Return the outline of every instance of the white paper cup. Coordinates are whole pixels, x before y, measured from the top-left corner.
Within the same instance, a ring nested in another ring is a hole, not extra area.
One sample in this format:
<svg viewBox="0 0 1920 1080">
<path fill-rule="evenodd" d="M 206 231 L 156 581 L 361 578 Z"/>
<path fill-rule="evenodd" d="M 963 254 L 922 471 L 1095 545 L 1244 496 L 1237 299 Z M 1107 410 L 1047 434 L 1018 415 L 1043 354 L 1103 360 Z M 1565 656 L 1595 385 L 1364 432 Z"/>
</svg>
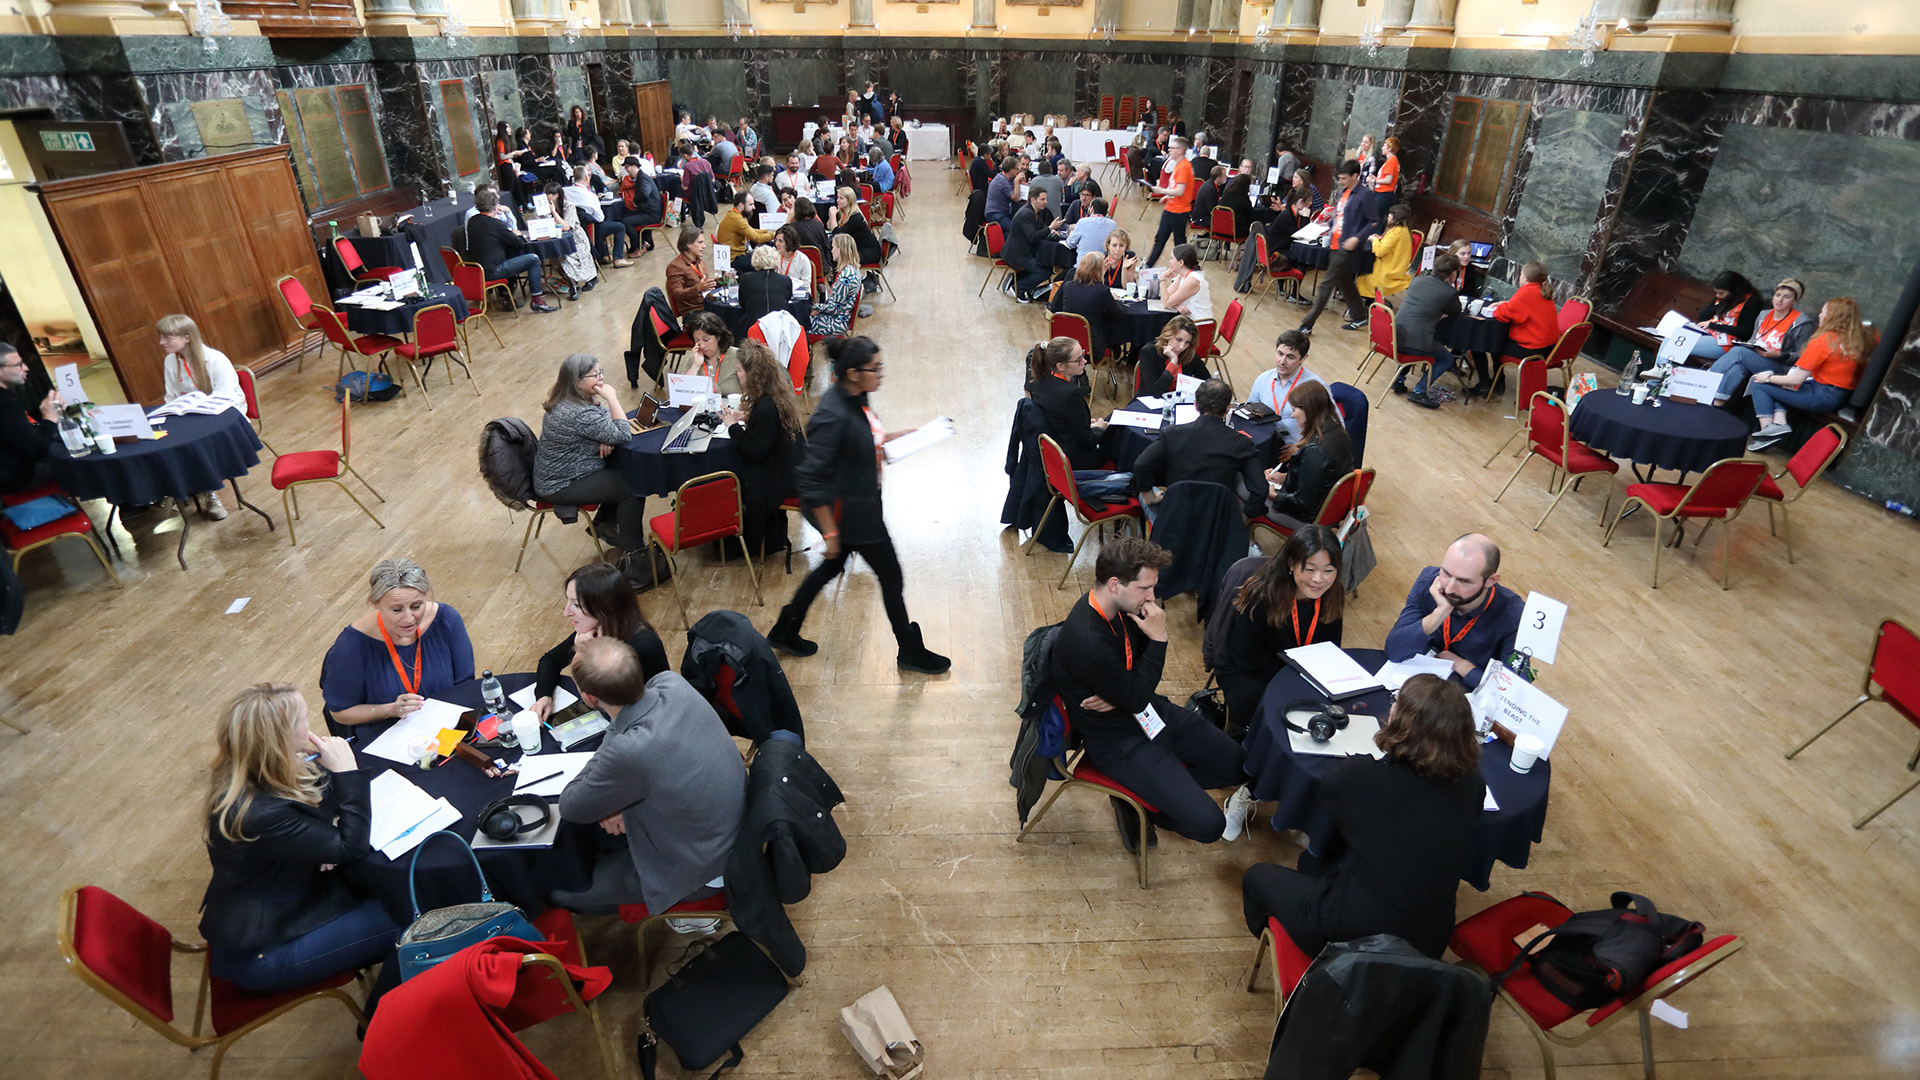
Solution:
<svg viewBox="0 0 1920 1080">
<path fill-rule="evenodd" d="M 529 710 L 516 713 L 511 722 L 514 735 L 520 746 L 524 755 L 531 755 L 539 753 L 541 748 L 541 724 L 537 716 Z"/>
<path fill-rule="evenodd" d="M 737 410 L 740 406 L 742 399 L 742 395 L 738 393 L 731 393 L 726 395 L 725 400 L 726 407 L 733 410 Z"/>
<path fill-rule="evenodd" d="M 1510 766 L 1516 773 L 1528 773 L 1545 751 L 1544 741 L 1537 736 L 1529 733 L 1524 733 L 1516 736 L 1511 755 Z"/>
<path fill-rule="evenodd" d="M 1643 404 L 1647 401 L 1650 391 L 1649 385 L 1643 383 L 1637 383 L 1632 390 L 1632 400 L 1635 405 Z"/>
</svg>

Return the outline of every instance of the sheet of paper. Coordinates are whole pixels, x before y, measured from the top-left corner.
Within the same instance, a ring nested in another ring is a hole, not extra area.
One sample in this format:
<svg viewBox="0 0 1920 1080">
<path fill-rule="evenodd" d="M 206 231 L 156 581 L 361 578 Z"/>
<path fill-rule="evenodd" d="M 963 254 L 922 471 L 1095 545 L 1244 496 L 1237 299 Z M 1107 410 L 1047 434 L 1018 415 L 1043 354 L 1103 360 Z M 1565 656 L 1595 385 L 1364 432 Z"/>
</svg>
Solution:
<svg viewBox="0 0 1920 1080">
<path fill-rule="evenodd" d="M 557 753 L 545 753 L 521 758 L 514 793 L 550 796 L 558 796 L 563 788 L 581 771 L 593 756 L 593 752 Z"/>
<path fill-rule="evenodd" d="M 1670 1005 L 1664 1000 L 1655 1000 L 1650 1007 L 1650 1015 L 1678 1028 L 1684 1029 L 1688 1027 L 1688 1014 Z"/>
<path fill-rule="evenodd" d="M 417 833 L 422 837 L 433 829 L 422 827 L 435 816 L 442 800 L 435 800 L 399 771 L 389 770 L 375 776 L 370 785 L 370 841 L 373 846 L 383 850 Z"/>
<path fill-rule="evenodd" d="M 1277 185 L 1280 181 L 1280 170 L 1279 166 L 1273 166 L 1268 169 L 1266 182 L 1270 185 Z"/>
<path fill-rule="evenodd" d="M 1444 679 L 1453 673 L 1452 662 L 1431 655 L 1413 657 L 1405 661 L 1388 661 L 1375 673 L 1380 682 L 1389 689 L 1398 692 L 1407 679 L 1417 674 L 1432 674 Z"/>
<path fill-rule="evenodd" d="M 132 437 L 151 440 L 154 436 L 152 429 L 142 408 L 138 405 L 104 405 L 96 407 L 95 416 L 105 434 L 113 438 Z"/>
<path fill-rule="evenodd" d="M 1483 801 L 1483 810 L 1490 812 L 1498 812 L 1500 808 L 1493 794 L 1492 790 L 1489 788 L 1485 790 Z"/>
<path fill-rule="evenodd" d="M 886 443 L 883 448 L 888 463 L 896 462 L 937 443 L 953 437 L 955 430 L 953 421 L 949 417 L 940 416 L 909 433 Z"/>
<path fill-rule="evenodd" d="M 668 375 L 669 405 L 674 408 L 697 406 L 713 393 L 713 381 L 711 376 L 673 373 Z"/>
<path fill-rule="evenodd" d="M 782 213 L 776 213 L 762 212 L 760 216 L 760 228 L 769 231 L 775 230 L 787 223 L 787 215 Z"/>
<path fill-rule="evenodd" d="M 1108 417 L 1109 425 L 1155 430 L 1161 426 L 1161 415 L 1157 412 L 1141 412 L 1130 410 L 1114 410 Z"/>
<path fill-rule="evenodd" d="M 732 256 L 730 247 L 725 245 L 716 245 L 712 250 L 715 272 L 724 272 L 730 269 Z"/>
<path fill-rule="evenodd" d="M 1483 727 L 1492 722 L 1497 722 L 1516 734 L 1534 734 L 1541 739 L 1545 747 L 1540 757 L 1549 758 L 1568 714 L 1567 708 L 1502 664 L 1492 663 L 1484 669 L 1481 683 L 1469 698 L 1476 722 Z"/>
<path fill-rule="evenodd" d="M 1326 743 L 1315 742 L 1309 733 L 1286 728 L 1290 748 L 1294 753 L 1342 757 L 1365 755 L 1378 759 L 1385 755 L 1374 743 L 1374 736 L 1379 730 L 1379 722 L 1373 717 L 1360 714 L 1350 714 L 1348 728 L 1340 730 Z M 1314 713 L 1312 709 L 1294 709 L 1288 717 L 1304 728 L 1307 719 Z"/>
<path fill-rule="evenodd" d="M 242 597 L 234 600 L 224 612 L 226 614 L 236 614 L 243 610 L 250 600 L 250 597 Z"/>
<path fill-rule="evenodd" d="M 1725 396 L 1720 393 L 1721 375 L 1716 372 L 1694 368 L 1677 368 L 1663 388 L 1662 396 L 1705 404 L 1712 404 Z"/>
<path fill-rule="evenodd" d="M 1669 310 L 1652 330 L 1655 334 L 1663 338 L 1671 335 L 1674 331 L 1685 328 L 1689 323 L 1688 318 L 1680 312 Z"/>
<path fill-rule="evenodd" d="M 508 699 L 522 710 L 531 708 L 535 700 L 535 684 L 530 684 L 508 695 Z M 553 713 L 557 713 L 569 707 L 578 700 L 577 696 L 562 686 L 555 685 Z"/>
<path fill-rule="evenodd" d="M 1176 378 L 1174 392 L 1183 401 L 1192 401 L 1194 395 L 1202 384 L 1202 380 L 1185 374 L 1177 374 Z"/>
<path fill-rule="evenodd" d="M 1150 704 L 1134 717 L 1150 740 L 1154 738 L 1165 729 L 1165 723 L 1159 716 L 1155 707 Z"/>
<path fill-rule="evenodd" d="M 444 798 L 434 799 L 430 815 L 389 843 L 378 848 L 389 860 L 396 860 L 424 842 L 427 837 L 460 821 L 462 816 L 459 810 Z"/>
<path fill-rule="evenodd" d="M 1309 243 L 1320 239 L 1328 234 L 1331 226 L 1323 223 L 1311 223 L 1292 233 L 1293 239 Z"/>
<path fill-rule="evenodd" d="M 1378 679 L 1364 669 L 1337 645 L 1331 642 L 1321 642 L 1284 651 L 1284 655 L 1288 661 L 1330 692 L 1339 695 L 1358 693 L 1381 685 Z"/>
<path fill-rule="evenodd" d="M 78 370 L 78 364 L 66 364 L 55 367 L 56 389 L 63 403 L 70 405 L 91 401 L 84 389 Z"/>
<path fill-rule="evenodd" d="M 1528 653 L 1533 659 L 1550 664 L 1555 661 L 1557 646 L 1567 612 L 1567 605 L 1537 592 L 1531 592 L 1528 596 L 1515 642 L 1515 649 Z"/>
<path fill-rule="evenodd" d="M 1174 421 L 1175 426 L 1191 423 L 1198 418 L 1197 405 L 1182 403 L 1175 406 Z"/>
<path fill-rule="evenodd" d="M 408 744 L 415 735 L 433 736 L 442 728 L 455 726 L 465 710 L 462 706 L 429 698 L 423 703 L 422 707 L 402 718 L 363 749 L 363 753 L 410 765 L 415 759 L 408 754 Z"/>
</svg>

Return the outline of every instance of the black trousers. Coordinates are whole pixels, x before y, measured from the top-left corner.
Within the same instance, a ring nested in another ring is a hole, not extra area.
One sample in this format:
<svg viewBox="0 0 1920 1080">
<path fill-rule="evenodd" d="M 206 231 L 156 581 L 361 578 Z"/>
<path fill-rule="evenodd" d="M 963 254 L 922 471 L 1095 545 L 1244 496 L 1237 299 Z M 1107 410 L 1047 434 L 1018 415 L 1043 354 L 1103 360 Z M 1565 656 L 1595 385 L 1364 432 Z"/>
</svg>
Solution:
<svg viewBox="0 0 1920 1080">
<path fill-rule="evenodd" d="M 1142 731 L 1116 740 L 1088 739 L 1087 758 L 1097 767 L 1157 809 L 1148 818 L 1156 826 L 1201 843 L 1219 841 L 1225 826 L 1224 812 L 1208 792 L 1213 789 L 1236 787 L 1245 782 L 1243 747 L 1193 711 L 1156 696 L 1153 703 L 1166 728 L 1150 741 Z"/>
<path fill-rule="evenodd" d="M 839 554 L 825 559 L 806 576 L 781 614 L 782 621 L 791 620 L 796 633 L 803 621 L 811 604 L 823 588 L 843 571 L 849 558 L 856 552 L 872 567 L 880 584 L 885 612 L 896 639 L 906 641 L 910 621 L 904 600 L 904 577 L 895 549 L 890 538 L 875 543 L 843 546 Z"/>
<path fill-rule="evenodd" d="M 1326 886 L 1324 865 L 1309 852 L 1303 851 L 1299 857 L 1297 870 L 1272 863 L 1258 863 L 1248 869 L 1243 878 L 1243 912 L 1249 932 L 1257 936 L 1266 929 L 1269 918 L 1277 918 L 1293 942 L 1309 956 L 1316 956 L 1327 943 L 1320 914 Z"/>
<path fill-rule="evenodd" d="M 1271 679 L 1271 675 L 1244 672 L 1228 673 L 1216 670 L 1216 677 L 1221 687 L 1227 710 L 1229 732 L 1243 737 L 1253 721 L 1258 706 Z"/>
<path fill-rule="evenodd" d="M 594 241 L 593 253 L 597 260 L 618 260 L 625 257 L 629 244 L 629 231 L 621 219 L 609 216 L 605 221 L 594 223 L 592 230 Z"/>
<path fill-rule="evenodd" d="M 623 551 L 635 551 L 644 546 L 644 500 L 634 494 L 630 483 L 624 475 L 612 469 L 602 469 L 578 479 L 565 487 L 541 498 L 557 505 L 577 505 L 596 504 L 600 507 L 595 516 L 595 526 L 602 526 L 610 519 L 615 523 L 618 547 Z"/>
<path fill-rule="evenodd" d="M 1358 321 L 1366 317 L 1366 309 L 1361 300 L 1356 282 L 1357 249 L 1351 251 L 1341 248 L 1330 253 L 1328 266 L 1315 292 L 1314 300 L 1300 327 L 1310 330 L 1337 290 L 1341 295 L 1347 311 L 1347 321 Z"/>
<path fill-rule="evenodd" d="M 1029 257 L 1025 262 L 1015 265 L 1016 276 L 1015 289 L 1018 295 L 1031 297 L 1051 276 L 1051 270 L 1035 257 Z"/>
<path fill-rule="evenodd" d="M 1151 267 L 1157 263 L 1169 237 L 1172 237 L 1176 246 L 1187 242 L 1188 215 L 1184 213 L 1177 213 L 1163 209 L 1157 228 L 1154 242 L 1149 255 L 1142 268 Z"/>
</svg>

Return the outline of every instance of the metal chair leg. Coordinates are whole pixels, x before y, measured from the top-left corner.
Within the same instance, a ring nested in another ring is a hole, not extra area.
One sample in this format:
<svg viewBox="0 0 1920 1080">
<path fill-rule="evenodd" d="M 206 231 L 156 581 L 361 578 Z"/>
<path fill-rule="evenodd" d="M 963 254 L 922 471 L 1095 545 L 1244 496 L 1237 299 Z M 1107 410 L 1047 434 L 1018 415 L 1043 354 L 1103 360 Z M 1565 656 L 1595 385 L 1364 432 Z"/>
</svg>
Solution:
<svg viewBox="0 0 1920 1080">
<path fill-rule="evenodd" d="M 514 572 L 520 573 L 526 551 L 533 536 L 536 522 L 540 520 L 541 514 L 538 510 L 530 514 L 516 561 Z"/>
<path fill-rule="evenodd" d="M 1723 530 L 1723 561 L 1722 584 L 1723 591 L 1730 587 L 1730 558 L 1731 536 L 1731 519 L 1728 519 L 1727 523 Z M 1708 519 L 1710 524 L 1712 519 Z"/>
<path fill-rule="evenodd" d="M 1793 537 L 1790 517 L 1787 506 L 1783 503 L 1779 506 L 1781 529 L 1784 535 L 1790 566 L 1795 562 L 1795 554 L 1793 544 Z M 1772 519 L 1773 505 L 1770 501 L 1768 505 L 1770 522 L 1771 527 Z"/>
<path fill-rule="evenodd" d="M 755 563 L 751 556 L 745 543 L 744 536 L 740 535 L 736 537 L 743 554 L 743 560 L 748 568 L 750 580 L 752 581 L 757 605 L 765 607 L 764 600 L 760 590 Z M 721 547 L 724 553 L 724 542 Z"/>
<path fill-rule="evenodd" d="M 282 488 L 283 500 L 283 513 L 289 525 L 290 544 L 297 547 L 297 536 L 294 523 L 296 519 L 291 506 L 292 488 Z"/>
<path fill-rule="evenodd" d="M 381 502 L 385 502 L 384 497 L 349 464 L 346 467 L 347 471 L 357 479 Z"/>
<path fill-rule="evenodd" d="M 1076 543 L 1062 577 L 1056 587 L 1057 591 L 1063 588 L 1070 575 L 1078 554 L 1093 530 L 1089 528 L 1083 530 L 1081 537 Z"/>
<path fill-rule="evenodd" d="M 1650 1006 L 1638 1010 L 1641 1048 L 1643 1059 L 1644 1080 L 1655 1080 L 1655 1067 L 1652 1046 L 1652 1039 L 1650 1017 Z"/>
<path fill-rule="evenodd" d="M 1497 504 L 1531 458 L 1536 452 L 1531 447 L 1522 459 L 1519 465 L 1493 501 Z"/>
<path fill-rule="evenodd" d="M 1853 828 L 1857 830 L 1862 828 L 1880 814 L 1920 786 L 1920 779 L 1916 779 L 1913 783 L 1909 784 L 1899 792 L 1853 824 Z"/>
<path fill-rule="evenodd" d="M 1042 516 L 1036 524 L 1029 539 L 1023 547 L 1023 553 L 1030 556 L 1032 548 L 1037 540 L 1038 533 L 1045 524 L 1053 511 L 1061 502 L 1061 496 L 1055 494 Z"/>
<path fill-rule="evenodd" d="M 1661 531 L 1662 519 L 1656 515 L 1653 519 L 1654 528 L 1653 533 L 1654 556 L 1653 561 L 1651 587 L 1656 590 L 1661 551 L 1663 546 L 1661 539 Z"/>
<path fill-rule="evenodd" d="M 1872 700 L 1868 695 L 1861 694 L 1856 701 L 1834 719 L 1790 750 L 1784 755 L 1785 759 L 1791 760 L 1815 741 L 1830 731 L 1862 705 Z M 1916 749 L 1916 755 L 1920 757 L 1920 749 Z M 1909 770 L 1914 767 L 1910 761 Z"/>
</svg>

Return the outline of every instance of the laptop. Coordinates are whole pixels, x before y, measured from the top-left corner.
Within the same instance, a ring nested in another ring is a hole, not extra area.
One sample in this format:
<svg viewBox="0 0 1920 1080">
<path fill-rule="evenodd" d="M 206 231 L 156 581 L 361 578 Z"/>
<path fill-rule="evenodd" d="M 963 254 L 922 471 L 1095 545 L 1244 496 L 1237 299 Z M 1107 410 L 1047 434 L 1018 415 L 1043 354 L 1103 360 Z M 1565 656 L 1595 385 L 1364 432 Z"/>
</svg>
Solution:
<svg viewBox="0 0 1920 1080">
<path fill-rule="evenodd" d="M 696 426 L 695 421 L 700 411 L 690 407 L 683 411 L 670 427 L 661 452 L 665 454 L 695 454 L 705 452 L 712 437 L 711 429 Z"/>
<path fill-rule="evenodd" d="M 1470 253 L 1470 260 L 1475 263 L 1485 262 L 1491 258 L 1493 251 L 1493 245 L 1489 242 L 1471 242 Z"/>
</svg>

